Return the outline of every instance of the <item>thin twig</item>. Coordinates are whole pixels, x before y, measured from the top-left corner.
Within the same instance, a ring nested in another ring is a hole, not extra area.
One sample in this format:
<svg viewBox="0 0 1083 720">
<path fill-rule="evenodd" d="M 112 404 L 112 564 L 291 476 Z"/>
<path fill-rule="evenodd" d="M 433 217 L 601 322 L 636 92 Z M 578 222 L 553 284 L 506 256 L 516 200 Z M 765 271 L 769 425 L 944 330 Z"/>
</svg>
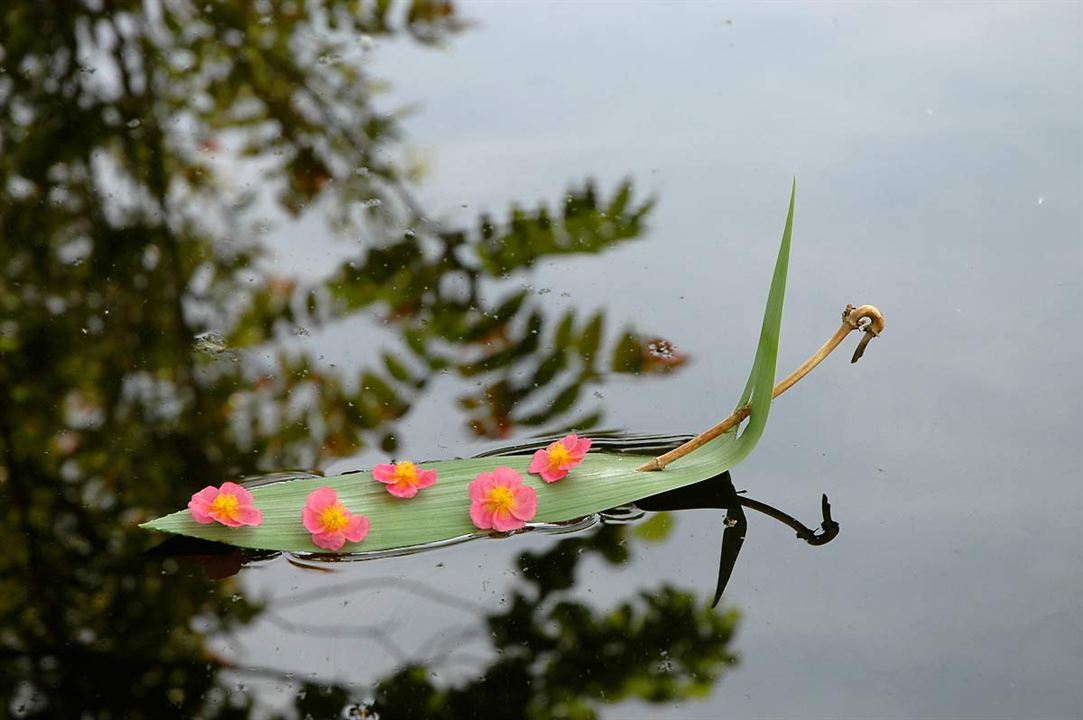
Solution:
<svg viewBox="0 0 1083 720">
<path fill-rule="evenodd" d="M 795 384 L 813 369 L 836 348 L 851 331 L 860 329 L 866 334 L 860 343 L 851 362 L 857 362 L 871 337 L 879 336 L 885 326 L 883 316 L 876 307 L 869 305 L 857 307 L 848 304 L 844 311 L 842 324 L 832 337 L 800 366 L 775 386 L 771 398 L 776 398 Z M 668 464 L 688 454 L 735 427 L 752 413 L 750 405 L 744 405 L 736 410 L 727 418 L 680 446 L 643 464 L 636 471 L 655 471 L 664 469 Z"/>
</svg>

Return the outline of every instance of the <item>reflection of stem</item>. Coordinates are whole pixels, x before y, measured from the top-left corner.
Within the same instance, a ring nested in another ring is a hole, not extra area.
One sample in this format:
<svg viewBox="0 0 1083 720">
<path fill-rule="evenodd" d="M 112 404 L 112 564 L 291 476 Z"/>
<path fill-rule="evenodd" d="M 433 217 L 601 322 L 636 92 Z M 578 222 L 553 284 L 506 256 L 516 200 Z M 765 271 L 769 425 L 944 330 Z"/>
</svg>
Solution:
<svg viewBox="0 0 1083 720">
<path fill-rule="evenodd" d="M 861 356 L 869 340 L 881 333 L 884 327 L 884 318 L 876 307 L 869 305 L 857 307 L 848 304 L 843 313 L 843 321 L 840 327 L 829 340 L 800 366 L 775 386 L 771 398 L 776 398 L 795 384 L 813 369 L 836 348 L 851 331 L 861 329 L 866 335 L 859 344 L 851 362 L 856 362 Z M 639 467 L 636 471 L 654 471 L 664 469 L 666 465 L 688 454 L 735 427 L 751 414 L 751 406 L 744 405 L 733 412 L 729 417 L 673 450 L 656 457 Z"/>
<path fill-rule="evenodd" d="M 819 535 L 791 516 L 767 504 L 743 496 L 738 499 L 742 506 L 755 510 L 783 523 L 795 530 L 799 538 L 814 546 L 826 544 L 837 536 L 840 528 L 838 523 L 834 521 L 831 515 L 831 508 L 825 493 L 822 497 L 822 511 L 823 519 L 821 525 L 823 533 Z"/>
<path fill-rule="evenodd" d="M 375 590 L 391 587 L 444 606 L 472 614 L 485 611 L 485 606 L 440 590 L 425 583 L 394 576 L 371 577 L 339 584 L 330 588 L 320 588 L 295 594 L 275 604 L 275 608 L 280 610 L 305 604 L 311 601 L 323 600 L 341 593 L 349 593 L 362 590 Z"/>
<path fill-rule="evenodd" d="M 263 619 L 280 629 L 287 632 L 298 633 L 305 635 L 338 638 L 359 638 L 370 639 L 382 647 L 400 663 L 405 662 L 409 657 L 407 653 L 394 642 L 389 634 L 382 628 L 370 626 L 359 626 L 337 625 L 330 626 L 299 623 L 288 620 L 273 612 L 265 611 Z"/>
</svg>

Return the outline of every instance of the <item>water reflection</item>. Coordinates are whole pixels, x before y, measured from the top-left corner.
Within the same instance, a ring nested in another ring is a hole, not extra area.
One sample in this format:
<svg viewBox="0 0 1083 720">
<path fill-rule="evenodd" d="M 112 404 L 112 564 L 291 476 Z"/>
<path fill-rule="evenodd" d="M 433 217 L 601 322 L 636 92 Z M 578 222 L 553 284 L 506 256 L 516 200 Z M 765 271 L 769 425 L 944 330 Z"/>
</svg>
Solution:
<svg viewBox="0 0 1083 720">
<path fill-rule="evenodd" d="M 504 612 L 487 616 L 484 623 L 497 659 L 479 669 L 470 681 L 450 687 L 437 687 L 425 665 L 410 662 L 377 683 L 373 709 L 384 717 L 425 717 L 442 718 L 489 717 L 497 707 L 501 718 L 594 717 L 596 704 L 634 698 L 658 703 L 703 695 L 737 659 L 730 646 L 737 624 L 737 612 L 717 610 L 701 603 L 694 593 L 665 585 L 636 595 L 613 607 L 598 609 L 564 595 L 575 583 L 577 566 L 592 556 L 614 565 L 627 561 L 631 525 L 602 524 L 588 534 L 563 539 L 547 551 L 522 553 L 517 560 L 524 583 L 512 592 Z M 455 652 L 452 644 L 444 652 Z"/>
<path fill-rule="evenodd" d="M 396 115 L 375 109 L 365 55 L 374 39 L 398 36 L 422 43 L 445 43 L 463 24 L 450 1 L 294 4 L 170 2 L 8 3 L 0 18 L 0 405 L 0 588 L 0 693 L 15 717 L 242 717 L 253 709 L 252 695 L 232 691 L 222 673 L 287 680 L 300 688 L 292 707 L 299 716 L 334 717 L 349 701 L 348 689 L 332 682 L 291 680 L 272 668 L 238 665 L 212 651 L 209 639 L 228 637 L 266 612 L 263 604 L 241 595 L 236 579 L 215 582 L 173 560 L 141 556 L 150 538 L 134 526 L 179 504 L 211 478 L 232 478 L 280 467 L 314 467 L 374 444 L 392 453 L 398 442 L 394 427 L 442 372 L 477 382 L 458 399 L 467 425 L 480 436 L 501 437 L 520 427 L 591 427 L 602 415 L 585 390 L 614 373 L 669 372 L 684 358 L 657 350 L 665 341 L 629 329 L 607 343 L 605 313 L 588 309 L 552 316 L 536 292 L 502 285 L 547 257 L 600 252 L 638 236 L 652 207 L 626 183 L 605 193 L 586 182 L 567 191 L 557 209 L 511 207 L 504 218 L 481 217 L 473 228 L 448 228 L 432 221 L 411 195 Z M 543 605 L 556 590 L 535 578 L 498 625 L 508 652 L 481 684 L 517 688 L 516 708 L 542 702 L 576 708 L 603 691 L 673 697 L 699 689 L 733 659 L 726 649 L 734 617 L 699 606 L 690 594 L 672 588 L 624 603 L 614 619 L 569 604 Z M 259 212 L 268 205 L 288 215 L 312 214 L 366 243 L 321 280 L 276 276 L 267 269 Z M 284 348 L 285 340 L 354 316 L 391 327 L 395 337 L 377 365 L 349 372 Z M 547 670 L 535 692 L 496 679 L 521 676 L 541 658 L 572 663 L 562 648 L 567 638 L 596 643 L 600 655 L 582 660 L 604 683 L 570 676 L 572 664 Z M 415 707 L 420 697 L 444 697 L 449 708 L 469 701 L 419 680 L 415 669 L 405 669 L 380 684 L 379 707 Z M 643 656 L 620 678 L 602 660 L 615 641 L 632 654 L 658 642 L 679 660 L 676 672 L 657 672 Z M 566 541 L 604 555 L 624 530 L 599 528 L 592 537 Z M 205 558 L 213 577 L 227 577 L 237 569 L 229 554 Z M 556 561 L 563 543 L 530 567 Z"/>
</svg>

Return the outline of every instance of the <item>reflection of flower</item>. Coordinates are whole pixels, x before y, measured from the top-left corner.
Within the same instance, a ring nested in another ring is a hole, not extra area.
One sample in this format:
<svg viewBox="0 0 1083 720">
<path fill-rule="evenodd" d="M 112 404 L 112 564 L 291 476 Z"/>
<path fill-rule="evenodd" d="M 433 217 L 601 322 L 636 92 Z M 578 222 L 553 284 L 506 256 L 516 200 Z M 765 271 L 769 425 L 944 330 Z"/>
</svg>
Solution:
<svg viewBox="0 0 1083 720">
<path fill-rule="evenodd" d="M 481 529 L 493 529 L 503 532 L 519 529 L 535 516 L 537 509 L 537 496 L 534 489 L 524 485 L 520 474 L 508 467 L 499 467 L 490 473 L 480 473 L 468 488 L 471 501 L 470 516 L 475 526 Z"/>
<path fill-rule="evenodd" d="M 319 547 L 334 551 L 340 550 L 346 541 L 361 542 L 369 532 L 370 522 L 367 516 L 353 515 L 338 500 L 336 492 L 332 488 L 324 486 L 314 491 L 308 495 L 302 514 L 303 525 L 312 535 L 312 542 Z"/>
<path fill-rule="evenodd" d="M 435 470 L 429 470 L 419 469 L 413 462 L 401 461 L 394 464 L 381 464 L 374 467 L 372 473 L 375 480 L 385 484 L 388 492 L 393 495 L 402 498 L 413 498 L 420 490 L 435 484 L 437 474 Z"/>
<path fill-rule="evenodd" d="M 219 489 L 209 485 L 193 495 L 188 505 L 192 518 L 199 524 L 209 524 L 216 522 L 234 528 L 246 525 L 256 526 L 262 523 L 262 512 L 253 506 L 251 493 L 236 483 L 224 482 Z"/>
<path fill-rule="evenodd" d="M 570 469 L 580 464 L 592 441 L 586 438 L 579 439 L 576 434 L 570 434 L 560 440 L 553 442 L 546 448 L 535 453 L 527 471 L 539 475 L 547 483 L 555 482 L 565 477 Z"/>
</svg>

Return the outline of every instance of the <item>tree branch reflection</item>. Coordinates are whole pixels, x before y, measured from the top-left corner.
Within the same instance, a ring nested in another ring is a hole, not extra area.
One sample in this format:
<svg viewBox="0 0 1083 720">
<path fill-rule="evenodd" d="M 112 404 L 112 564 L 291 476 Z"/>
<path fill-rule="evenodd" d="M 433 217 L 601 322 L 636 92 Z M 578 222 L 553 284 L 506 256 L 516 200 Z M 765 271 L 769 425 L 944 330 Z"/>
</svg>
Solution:
<svg viewBox="0 0 1083 720">
<path fill-rule="evenodd" d="M 229 579 L 248 558 L 197 548 L 215 582 L 186 572 L 175 558 L 142 558 L 148 539 L 135 524 L 178 504 L 207 482 L 285 467 L 311 467 L 373 446 L 392 454 L 399 444 L 395 427 L 445 371 L 474 384 L 457 399 L 463 422 L 479 435 L 497 437 L 527 427 L 588 426 L 602 416 L 587 390 L 613 374 L 662 372 L 639 332 L 609 333 L 605 311 L 575 308 L 554 312 L 541 296 L 519 290 L 498 293 L 504 274 L 524 282 L 537 262 L 605 251 L 640 237 L 652 206 L 626 182 L 604 191 L 587 182 L 575 184 L 556 205 L 514 206 L 461 228 L 436 224 L 411 194 L 412 171 L 403 159 L 400 115 L 375 107 L 370 46 L 397 37 L 431 46 L 448 42 L 465 24 L 449 0 L 274 2 L 166 0 L 52 3 L 15 0 L 0 8 L 0 489 L 0 657 L 0 694 L 16 717 L 241 717 L 253 711 L 255 699 L 227 688 L 209 641 L 227 641 L 264 611 Z M 270 224 L 304 216 L 332 236 L 365 237 L 364 245 L 342 245 L 342 261 L 326 277 L 306 280 L 274 273 L 264 238 Z M 393 329 L 374 365 L 347 371 L 285 346 L 308 326 L 325 326 L 355 318 Z M 346 702 L 345 689 L 329 682 L 295 700 L 297 716 L 337 714 Z"/>
</svg>

